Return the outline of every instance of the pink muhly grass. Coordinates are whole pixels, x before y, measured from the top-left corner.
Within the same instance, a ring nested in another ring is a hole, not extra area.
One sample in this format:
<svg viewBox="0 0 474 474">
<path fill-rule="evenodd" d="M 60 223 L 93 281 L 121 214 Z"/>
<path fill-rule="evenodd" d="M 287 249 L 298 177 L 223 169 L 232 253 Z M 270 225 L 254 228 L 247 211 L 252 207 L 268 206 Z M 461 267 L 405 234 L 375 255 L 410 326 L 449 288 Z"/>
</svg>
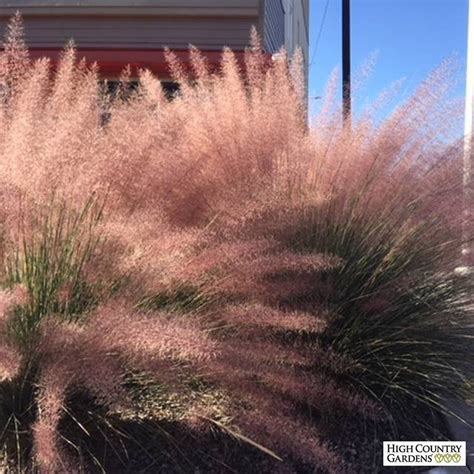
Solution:
<svg viewBox="0 0 474 474">
<path fill-rule="evenodd" d="M 38 403 L 39 409 L 39 416 L 32 428 L 34 439 L 34 449 L 37 462 L 45 472 L 59 472 L 68 468 L 72 468 L 66 460 L 59 447 L 59 437 L 58 428 L 66 398 L 68 383 L 67 379 L 68 374 L 57 366 L 44 370 L 40 382 L 41 390 Z"/>
<path fill-rule="evenodd" d="M 23 36 L 23 25 L 20 13 L 18 11 L 12 18 L 8 25 L 3 46 L 3 53 L 0 59 L 0 89 L 2 93 L 2 99 L 7 99 L 10 88 L 17 89 L 21 80 L 27 73 L 30 65 L 29 54 Z"/>
<path fill-rule="evenodd" d="M 19 370 L 21 361 L 21 357 L 19 353 L 15 350 L 6 346 L 2 346 L 0 349 L 0 382 L 13 379 L 17 374 Z"/>
<path fill-rule="evenodd" d="M 130 370 L 146 371 L 157 380 L 168 385 L 176 390 L 180 390 L 182 369 L 177 368 L 179 364 L 188 363 L 187 371 L 192 364 L 197 369 L 197 365 L 214 358 L 215 347 L 194 325 L 172 321 L 164 315 L 152 314 L 142 315 L 118 304 L 98 308 L 86 324 L 68 323 L 59 323 L 52 318 L 43 323 L 39 343 L 35 349 L 34 359 L 39 369 L 39 391 L 36 401 L 39 415 L 32 428 L 35 459 L 43 472 L 61 472 L 65 469 L 72 469 L 76 462 L 64 451 L 59 428 L 59 424 L 67 409 L 67 397 L 76 392 L 84 391 L 92 396 L 96 402 L 110 407 L 125 408 L 131 405 L 130 395 L 125 386 L 125 378 Z M 33 355 L 19 354 L 2 346 L 3 358 L 0 371 L 3 380 L 17 376 L 19 365 L 25 363 Z"/>
<path fill-rule="evenodd" d="M 462 204 L 459 143 L 449 144 L 459 116 L 458 104 L 447 99 L 452 66 L 444 64 L 407 100 L 377 125 L 373 110 L 367 110 L 347 128 L 340 122 L 340 106 L 331 100 L 331 86 L 313 126 L 308 129 L 300 56 L 267 62 L 255 31 L 243 65 L 228 48 L 223 51 L 220 69 L 211 71 L 199 50 L 190 49 L 190 69 L 171 52 L 167 54 L 171 74 L 181 85 L 173 101 L 166 98 L 159 79 L 148 71 L 140 71 L 137 92 L 129 91 L 130 70 L 124 72 L 117 96 L 105 94 L 97 68 L 79 59 L 72 43 L 66 47 L 55 71 L 46 59 L 31 63 L 21 37 L 21 23 L 18 15 L 11 23 L 0 62 L 0 219 L 6 231 L 0 242 L 2 256 L 22 255 L 18 244 L 34 242 L 42 210 L 51 206 L 51 188 L 56 202 L 67 202 L 67 209 L 81 210 L 88 195 L 103 198 L 106 220 L 91 227 L 104 243 L 91 259 L 80 259 L 79 286 L 52 278 L 54 289 L 35 329 L 34 352 L 22 351 L 4 337 L 3 322 L 11 321 L 15 311 L 31 303 L 31 287 L 22 295 L 0 292 L 1 350 L 0 377 L 12 379 L 35 358 L 38 416 L 33 425 L 34 455 L 45 472 L 76 469 L 63 448 L 59 427 L 70 393 L 84 390 L 102 405 L 125 407 L 131 402 L 124 382 L 130 370 L 143 370 L 179 392 L 183 371 L 202 375 L 232 398 L 232 415 L 244 434 L 284 456 L 330 472 L 344 472 L 346 465 L 324 440 L 325 424 L 312 419 L 312 408 L 326 414 L 355 412 L 365 419 L 377 419 L 383 408 L 406 405 L 400 391 L 416 395 L 430 373 L 434 375 L 426 399 L 439 400 L 438 379 L 451 382 L 453 374 L 468 372 L 459 365 L 459 336 L 447 321 L 465 310 L 467 297 L 446 290 L 453 281 L 438 281 L 457 261 L 461 244 Z M 170 293 L 177 301 L 182 287 L 209 296 L 212 303 L 185 315 L 159 307 Z M 73 292 L 83 284 L 98 291 L 95 299 L 68 319 Z M 430 300 L 440 310 L 421 312 L 417 302 Z M 437 362 L 417 348 L 441 348 Z M 407 374 L 403 361 L 408 359 L 422 369 Z M 404 345 L 411 330 L 421 339 L 408 348 Z M 406 304 L 406 295 L 422 295 Z M 440 370 L 439 359 L 450 361 Z"/>
<path fill-rule="evenodd" d="M 19 284 L 14 286 L 14 288 L 10 290 L 4 290 L 0 291 L 0 312 L 2 320 L 7 317 L 10 310 L 16 305 L 22 305 L 27 303 L 29 296 L 27 288 L 24 286 Z"/>
<path fill-rule="evenodd" d="M 204 335 L 196 331 L 196 324 L 175 321 L 169 319 L 164 315 L 149 314 L 151 315 L 130 314 L 130 311 L 119 306 L 112 306 L 99 309 L 96 315 L 92 317 L 89 323 L 92 331 L 105 340 L 104 343 L 113 350 L 122 350 L 132 358 L 136 363 L 141 360 L 165 359 L 186 361 L 193 360 L 198 362 L 212 359 L 214 355 L 214 347 L 210 340 Z"/>
<path fill-rule="evenodd" d="M 256 304 L 238 307 L 231 307 L 227 310 L 219 315 L 220 318 L 232 327 L 236 327 L 240 331 L 251 331 L 253 327 L 257 331 L 261 331 L 263 327 L 268 330 L 283 331 L 291 331 L 302 332 L 306 331 L 319 333 L 323 331 L 326 325 L 326 318 L 319 318 L 312 314 L 305 313 L 301 311 L 286 311 L 280 310 L 266 306 Z"/>
<path fill-rule="evenodd" d="M 267 439 L 269 447 L 278 452 L 291 452 L 295 457 L 307 460 L 310 466 L 325 466 L 326 473 L 344 473 L 350 471 L 342 456 L 320 439 L 312 426 L 299 419 L 297 414 L 288 410 L 284 403 L 279 403 L 274 399 L 272 402 L 273 408 L 268 407 L 263 413 L 257 410 L 243 411 L 239 416 L 239 425 L 257 439 Z M 282 466 L 283 473 L 286 467 Z"/>
</svg>

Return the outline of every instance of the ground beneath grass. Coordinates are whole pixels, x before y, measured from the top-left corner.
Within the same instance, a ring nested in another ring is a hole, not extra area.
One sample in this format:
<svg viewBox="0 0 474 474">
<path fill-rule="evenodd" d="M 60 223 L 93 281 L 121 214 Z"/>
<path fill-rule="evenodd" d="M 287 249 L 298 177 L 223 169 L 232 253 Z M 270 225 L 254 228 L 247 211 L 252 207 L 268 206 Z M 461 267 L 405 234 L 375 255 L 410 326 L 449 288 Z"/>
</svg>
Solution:
<svg viewBox="0 0 474 474">
<path fill-rule="evenodd" d="M 134 418 L 89 411 L 94 416 L 82 417 L 80 431 L 73 420 L 66 421 L 62 432 L 70 432 L 71 454 L 80 455 L 89 465 L 83 472 L 94 474 L 106 472 L 113 473 L 221 474 L 225 473 L 260 474 L 286 473 L 307 474 L 327 471 L 303 464 L 297 459 L 285 459 L 282 463 L 217 426 L 193 430 L 180 421 L 171 421 Z M 394 468 L 386 469 L 382 468 L 382 440 L 441 440 L 450 438 L 449 431 L 443 419 L 418 406 L 418 413 L 426 420 L 430 419 L 431 428 L 406 429 L 404 433 L 394 434 L 392 423 L 361 419 L 355 415 L 335 420 L 315 420 L 322 436 L 335 451 L 341 454 L 347 464 L 340 472 L 369 474 L 386 472 L 391 474 L 421 472 L 412 468 Z M 84 436 L 84 430 L 89 434 Z"/>
</svg>

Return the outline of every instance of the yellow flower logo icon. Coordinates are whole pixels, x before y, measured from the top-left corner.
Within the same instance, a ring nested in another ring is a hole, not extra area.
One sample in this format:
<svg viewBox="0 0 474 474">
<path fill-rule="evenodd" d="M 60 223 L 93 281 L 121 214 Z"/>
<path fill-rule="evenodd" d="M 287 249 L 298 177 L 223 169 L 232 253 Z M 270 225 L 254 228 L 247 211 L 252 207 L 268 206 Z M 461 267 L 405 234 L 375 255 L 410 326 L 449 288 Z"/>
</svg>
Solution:
<svg viewBox="0 0 474 474">
<path fill-rule="evenodd" d="M 440 453 L 436 453 L 434 457 L 435 461 L 440 464 L 441 463 L 459 463 L 461 459 L 461 455 L 458 453 L 452 454 L 448 453 L 444 454 Z"/>
</svg>

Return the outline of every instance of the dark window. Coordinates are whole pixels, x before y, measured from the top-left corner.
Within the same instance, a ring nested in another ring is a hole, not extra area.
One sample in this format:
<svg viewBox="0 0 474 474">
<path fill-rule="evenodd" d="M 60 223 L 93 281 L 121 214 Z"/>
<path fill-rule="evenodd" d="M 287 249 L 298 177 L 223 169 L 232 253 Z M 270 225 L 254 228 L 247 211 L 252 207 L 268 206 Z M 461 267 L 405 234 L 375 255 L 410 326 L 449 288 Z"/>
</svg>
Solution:
<svg viewBox="0 0 474 474">
<path fill-rule="evenodd" d="M 135 80 L 130 81 L 126 84 L 122 84 L 119 80 L 112 79 L 114 80 L 104 80 L 103 84 L 106 88 L 105 90 L 110 96 L 115 98 L 120 92 L 123 99 L 126 99 L 131 95 L 138 90 L 139 82 Z M 161 81 L 161 84 L 166 97 L 171 101 L 179 92 L 180 88 L 179 84 L 173 81 Z"/>
</svg>

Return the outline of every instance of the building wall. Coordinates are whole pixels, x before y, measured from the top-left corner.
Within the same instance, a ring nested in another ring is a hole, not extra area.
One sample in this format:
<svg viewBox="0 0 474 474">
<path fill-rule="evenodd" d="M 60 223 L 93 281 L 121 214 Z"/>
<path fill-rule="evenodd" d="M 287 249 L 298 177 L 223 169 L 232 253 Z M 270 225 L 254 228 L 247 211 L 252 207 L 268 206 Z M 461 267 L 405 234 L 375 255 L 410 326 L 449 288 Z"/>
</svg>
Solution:
<svg viewBox="0 0 474 474">
<path fill-rule="evenodd" d="M 171 18 L 151 15 L 145 16 L 130 16 L 24 16 L 25 32 L 28 45 L 37 48 L 62 48 L 71 38 L 81 48 L 97 48 L 161 49 L 166 46 L 177 49 L 187 49 L 191 43 L 200 49 L 211 50 L 221 50 L 224 45 L 234 49 L 242 49 L 248 44 L 249 34 L 252 24 L 256 23 L 257 18 L 240 18 L 226 17 L 218 20 L 204 17 L 198 19 L 190 17 Z M 8 17 L 2 17 L 0 21 L 0 30 L 5 27 Z"/>
<path fill-rule="evenodd" d="M 80 48 L 115 48 L 160 49 L 166 46 L 177 49 L 186 49 L 191 44 L 205 50 L 221 50 L 224 45 L 237 49 L 243 49 L 248 43 L 251 26 L 259 24 L 259 0 L 58 0 L 0 0 L 0 28 L 4 27 L 9 18 L 16 10 L 20 10 L 23 16 L 27 41 L 30 46 L 36 48 L 59 48 L 72 38 Z"/>
<path fill-rule="evenodd" d="M 43 49 L 48 48 L 55 49 L 62 48 L 70 39 L 74 40 L 78 48 L 101 49 L 159 50 L 166 46 L 175 49 L 187 49 L 190 44 L 207 51 L 220 51 L 224 45 L 241 52 L 248 45 L 251 26 L 256 26 L 262 37 L 266 52 L 275 54 L 283 45 L 291 55 L 298 45 L 302 50 L 306 66 L 308 62 L 308 38 L 309 0 L 75 0 L 0 0 L 0 30 L 4 28 L 10 16 L 18 10 L 23 14 L 27 44 L 32 48 Z"/>
<path fill-rule="evenodd" d="M 221 49 L 224 45 L 241 50 L 247 45 L 251 26 L 255 25 L 262 36 L 265 49 L 271 53 L 277 52 L 283 44 L 291 54 L 298 44 L 307 57 L 309 0 L 80 0 L 0 0 L 0 28 L 4 26 L 8 18 L 20 9 L 25 21 L 27 40 L 32 47 L 59 47 L 72 37 L 80 47 L 115 47 L 160 48 L 165 45 L 175 48 L 186 48 L 190 43 L 205 49 Z"/>
<path fill-rule="evenodd" d="M 0 0 L 0 10 L 4 10 L 8 14 L 12 14 L 18 9 L 27 14 L 49 15 L 53 13 L 60 14 L 76 14 L 80 13 L 87 14 L 110 12 L 113 10 L 114 14 L 126 14 L 132 11 L 152 12 L 169 15 L 182 14 L 189 16 L 204 15 L 244 15 L 257 16 L 259 0 L 138 0 Z"/>
<path fill-rule="evenodd" d="M 298 47 L 301 49 L 305 62 L 306 66 L 308 65 L 309 45 L 309 0 L 282 0 L 282 2 L 285 14 L 285 48 L 290 55 L 294 53 Z"/>
<path fill-rule="evenodd" d="M 285 43 L 285 15 L 282 0 L 265 0 L 261 9 L 261 16 L 263 13 L 263 25 L 261 24 L 260 28 L 263 29 L 263 42 L 266 50 L 273 53 L 278 51 Z"/>
<path fill-rule="evenodd" d="M 284 12 L 285 34 L 285 48 L 289 55 L 293 55 L 298 48 L 302 51 L 305 71 L 306 84 L 308 80 L 309 66 L 309 21 L 310 7 L 309 0 L 282 0 Z"/>
</svg>

